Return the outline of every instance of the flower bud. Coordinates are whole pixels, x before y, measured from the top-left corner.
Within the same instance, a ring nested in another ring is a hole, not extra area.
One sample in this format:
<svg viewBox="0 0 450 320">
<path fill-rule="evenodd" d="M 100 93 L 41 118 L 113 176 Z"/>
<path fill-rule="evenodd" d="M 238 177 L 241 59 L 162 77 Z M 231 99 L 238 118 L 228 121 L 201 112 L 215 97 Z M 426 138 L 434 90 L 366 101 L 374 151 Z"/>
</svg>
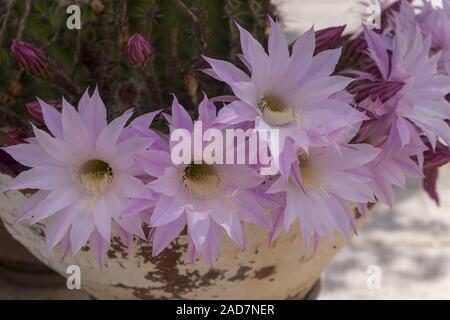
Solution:
<svg viewBox="0 0 450 320">
<path fill-rule="evenodd" d="M 11 48 L 11 52 L 14 57 L 24 69 L 34 75 L 43 75 L 48 69 L 49 62 L 47 57 L 45 53 L 41 49 L 37 47 L 32 44 L 19 40 L 13 40 Z"/>
<path fill-rule="evenodd" d="M 125 48 L 125 55 L 129 62 L 133 67 L 140 68 L 145 68 L 151 61 L 153 54 L 153 50 L 149 42 L 138 33 L 136 33 L 132 36 L 131 36 Z"/>
</svg>

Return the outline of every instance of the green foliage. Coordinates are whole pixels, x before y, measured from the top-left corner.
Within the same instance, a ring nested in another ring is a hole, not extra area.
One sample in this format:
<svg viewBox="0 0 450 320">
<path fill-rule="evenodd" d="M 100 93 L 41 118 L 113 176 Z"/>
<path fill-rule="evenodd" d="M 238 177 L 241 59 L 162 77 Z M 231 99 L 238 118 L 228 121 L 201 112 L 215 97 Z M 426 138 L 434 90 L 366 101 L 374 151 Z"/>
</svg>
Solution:
<svg viewBox="0 0 450 320">
<path fill-rule="evenodd" d="M 269 0 L 149 0 L 79 1 L 15 0 L 0 0 L 0 90 L 0 127 L 11 126 L 21 123 L 26 127 L 27 116 L 24 105 L 38 96 L 45 100 L 59 100 L 62 94 L 74 104 L 79 97 L 66 91 L 64 86 L 36 78 L 22 70 L 10 53 L 10 46 L 13 39 L 20 38 L 43 49 L 57 70 L 66 76 L 80 90 L 98 85 L 111 117 L 131 107 L 135 107 L 140 113 L 169 106 L 171 101 L 170 93 L 176 93 L 182 103 L 195 113 L 194 107 L 201 98 L 203 90 L 210 96 L 227 94 L 225 87 L 218 82 L 202 74 L 200 70 L 206 66 L 201 57 L 202 53 L 218 58 L 232 59 L 238 64 L 235 54 L 239 51 L 238 31 L 233 22 L 235 20 L 251 31 L 261 40 L 267 35 L 267 14 L 274 14 Z M 123 53 L 123 47 L 129 36 L 136 32 L 141 33 L 151 44 L 154 50 L 153 66 L 158 84 L 157 92 L 161 93 L 162 103 L 149 88 L 146 77 L 128 65 Z M 70 30 L 66 29 L 66 7 L 75 3 L 81 7 L 82 30 Z"/>
</svg>

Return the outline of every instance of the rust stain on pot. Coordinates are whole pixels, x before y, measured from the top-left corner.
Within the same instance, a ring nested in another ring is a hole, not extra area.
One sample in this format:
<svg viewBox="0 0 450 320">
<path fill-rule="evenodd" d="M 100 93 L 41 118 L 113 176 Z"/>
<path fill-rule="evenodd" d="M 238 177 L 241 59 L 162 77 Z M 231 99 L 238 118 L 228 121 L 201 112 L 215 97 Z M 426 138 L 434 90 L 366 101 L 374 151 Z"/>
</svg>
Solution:
<svg viewBox="0 0 450 320">
<path fill-rule="evenodd" d="M 236 275 L 233 276 L 228 279 L 230 281 L 240 281 L 245 279 L 248 277 L 247 274 L 248 271 L 252 270 L 252 268 L 247 266 L 240 266 L 238 270 L 237 271 Z"/>
<path fill-rule="evenodd" d="M 136 257 L 140 257 L 143 258 L 144 261 L 143 262 L 144 264 L 149 263 L 153 263 L 154 257 L 152 257 L 152 249 L 150 245 L 146 243 L 144 243 L 139 240 L 137 244 L 138 251 L 136 253 Z M 164 250 L 167 251 L 167 250 L 168 249 Z"/>
<path fill-rule="evenodd" d="M 151 288 L 146 288 L 130 286 L 125 285 L 121 283 L 113 285 L 113 287 L 132 291 L 132 295 L 138 299 L 147 300 L 151 300 L 158 299 L 158 297 L 156 297 L 149 292 L 151 292 Z"/>
<path fill-rule="evenodd" d="M 110 259 L 118 259 L 117 254 L 121 254 L 120 255 L 122 259 L 126 259 L 128 256 L 128 251 L 127 247 L 123 244 L 120 238 L 116 236 L 111 239 L 110 249 L 107 254 Z"/>
<path fill-rule="evenodd" d="M 195 289 L 214 285 L 214 281 L 224 277 L 224 272 L 217 269 L 210 269 L 206 274 L 201 274 L 198 270 L 188 271 L 181 273 L 178 267 L 185 264 L 182 258 L 183 253 L 187 251 L 187 244 L 180 244 L 177 239 L 171 246 L 156 257 L 152 257 L 151 252 L 151 246 L 142 246 L 136 254 L 144 259 L 144 264 L 149 263 L 153 264 L 156 270 L 149 272 L 145 275 L 145 279 L 155 282 L 155 286 L 151 288 L 166 292 L 171 295 L 171 298 L 177 299 L 181 299 L 185 293 L 191 292 Z"/>
<path fill-rule="evenodd" d="M 213 280 L 224 279 L 224 271 L 220 271 L 222 270 L 212 268 L 203 276 L 203 280 L 202 283 L 209 286 L 213 284 L 211 283 Z"/>
<path fill-rule="evenodd" d="M 254 277 L 258 279 L 263 279 L 268 277 L 275 273 L 276 267 L 274 266 L 268 266 L 259 269 L 255 271 L 255 273 Z"/>
</svg>

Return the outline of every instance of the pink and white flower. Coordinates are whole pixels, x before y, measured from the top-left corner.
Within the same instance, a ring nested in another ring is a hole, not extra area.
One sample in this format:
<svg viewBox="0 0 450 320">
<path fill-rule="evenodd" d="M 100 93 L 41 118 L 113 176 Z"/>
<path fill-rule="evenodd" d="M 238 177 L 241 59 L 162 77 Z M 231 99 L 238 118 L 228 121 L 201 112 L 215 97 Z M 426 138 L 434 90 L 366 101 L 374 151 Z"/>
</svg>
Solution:
<svg viewBox="0 0 450 320">
<path fill-rule="evenodd" d="M 177 165 L 173 163 L 170 151 L 151 149 L 138 156 L 147 174 L 155 179 L 148 184 L 151 191 L 155 193 L 157 200 L 149 221 L 149 225 L 152 229 L 153 255 L 157 255 L 165 248 L 187 227 L 190 259 L 193 261 L 202 253 L 211 265 L 215 262 L 218 256 L 222 230 L 243 250 L 245 246 L 243 223 L 248 222 L 258 224 L 270 232 L 271 222 L 264 205 L 270 201 L 261 201 L 263 194 L 260 189 L 263 179 L 256 170 L 246 165 L 208 164 L 204 161 L 196 164 L 193 158 L 191 163 Z M 172 107 L 172 114 L 168 118 L 171 131 L 180 128 L 192 132 L 194 123 L 187 112 L 174 96 Z M 212 126 L 217 116 L 215 106 L 205 97 L 199 107 L 199 119 L 203 121 L 206 126 Z M 128 212 L 136 212 L 146 207 L 145 201 L 136 201 Z"/>
<path fill-rule="evenodd" d="M 298 220 L 303 238 L 308 247 L 312 240 L 316 249 L 319 239 L 324 236 L 333 241 L 336 231 L 348 236 L 352 231 L 356 233 L 356 228 L 353 209 L 358 205 L 364 205 L 375 200 L 373 191 L 370 185 L 374 177 L 367 166 L 374 160 L 380 151 L 368 144 L 342 144 L 339 149 L 327 147 L 319 147 L 311 148 L 308 155 L 300 149 L 292 150 L 293 163 L 290 169 L 290 177 L 287 182 L 279 176 L 268 189 L 269 194 L 281 192 L 285 198 L 285 206 L 274 218 L 274 233 L 278 234 L 281 230 L 288 230 L 292 223 Z"/>
<path fill-rule="evenodd" d="M 212 68 L 204 70 L 206 73 L 230 86 L 238 100 L 231 103 L 221 110 L 221 114 L 226 116 L 230 124 L 253 120 L 255 129 L 278 129 L 280 134 L 278 149 L 282 153 L 286 144 L 296 144 L 308 153 L 309 145 L 322 146 L 332 143 L 330 135 L 343 128 L 358 126 L 365 116 L 350 106 L 351 96 L 343 90 L 353 79 L 342 76 L 332 75 L 341 53 L 341 49 L 326 50 L 315 55 L 315 34 L 313 28 L 306 32 L 293 44 L 291 54 L 289 50 L 287 40 L 279 24 L 269 18 L 272 29 L 268 41 L 268 53 L 248 32 L 238 25 L 242 50 L 241 59 L 248 69 L 250 75 L 228 62 L 204 57 Z M 285 178 L 288 167 L 284 167 L 280 169 Z M 274 149 L 269 142 L 269 148 Z M 280 167 L 285 162 L 280 161 Z M 275 158 L 279 155 L 273 154 Z"/>
<path fill-rule="evenodd" d="M 59 241 L 64 241 L 64 251 L 71 250 L 74 256 L 88 241 L 101 266 L 110 244 L 112 222 L 126 244 L 130 244 L 133 234 L 144 238 L 140 215 L 121 215 L 129 200 L 136 198 L 152 199 L 152 195 L 142 182 L 136 176 L 136 166 L 135 155 L 152 144 L 154 138 L 127 136 L 126 124 L 132 115 L 132 110 L 128 111 L 108 124 L 105 107 L 96 89 L 91 97 L 85 92 L 78 105 L 78 111 L 63 99 L 61 113 L 51 106 L 40 100 L 40 104 L 46 126 L 50 133 L 33 126 L 34 138 L 28 143 L 4 148 L 13 158 L 30 169 L 18 175 L 8 186 L 8 190 L 27 189 L 34 189 L 38 190 L 24 206 L 18 221 L 33 216 L 32 223 L 46 220 L 46 236 L 50 252 Z"/>
</svg>

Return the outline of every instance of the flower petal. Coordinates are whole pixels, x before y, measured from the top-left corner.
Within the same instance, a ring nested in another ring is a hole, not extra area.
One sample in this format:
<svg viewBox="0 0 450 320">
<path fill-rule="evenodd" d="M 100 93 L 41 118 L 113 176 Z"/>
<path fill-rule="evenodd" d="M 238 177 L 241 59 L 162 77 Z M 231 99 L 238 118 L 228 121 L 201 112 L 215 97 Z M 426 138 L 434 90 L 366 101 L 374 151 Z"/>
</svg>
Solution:
<svg viewBox="0 0 450 320">
<path fill-rule="evenodd" d="M 180 216 L 179 218 L 165 225 L 161 226 L 155 228 L 152 238 L 152 255 L 155 256 L 157 255 L 171 243 L 183 230 L 186 224 L 186 216 Z"/>
<path fill-rule="evenodd" d="M 83 94 L 84 99 L 80 100 L 79 110 L 81 118 L 83 121 L 92 138 L 93 141 L 96 141 L 100 134 L 104 129 L 107 125 L 107 115 L 105 106 L 100 96 L 98 91 L 98 87 L 96 87 L 92 96 L 88 101 L 86 94 L 88 94 L 86 91 L 84 96 Z"/>
<path fill-rule="evenodd" d="M 16 161 L 27 167 L 41 167 L 56 166 L 59 164 L 47 154 L 40 145 L 36 144 L 31 144 L 20 144 L 3 148 L 0 148 L 13 157 Z"/>
<path fill-rule="evenodd" d="M 58 138 L 62 138 L 63 136 L 62 122 L 61 118 L 61 114 L 56 108 L 37 98 L 38 101 L 40 105 L 43 115 L 44 121 L 46 126 L 53 135 L 54 137 Z"/>
<path fill-rule="evenodd" d="M 86 244 L 90 236 L 95 229 L 94 217 L 91 212 L 81 211 L 74 217 L 71 228 L 70 233 L 70 239 L 72 250 L 72 254 L 76 255 L 81 248 Z"/>
<path fill-rule="evenodd" d="M 115 119 L 103 129 L 100 133 L 96 142 L 95 151 L 100 155 L 106 158 L 112 158 L 115 156 L 117 148 L 116 146 L 118 139 L 124 128 L 126 123 L 132 115 L 132 111 L 128 110 L 121 116 Z"/>
<path fill-rule="evenodd" d="M 32 189 L 51 190 L 56 189 L 61 186 L 71 184 L 72 180 L 66 168 L 56 167 L 37 167 L 32 169 L 22 172 L 13 180 L 8 184 L 7 188 L 8 190 L 27 189 Z"/>
</svg>

